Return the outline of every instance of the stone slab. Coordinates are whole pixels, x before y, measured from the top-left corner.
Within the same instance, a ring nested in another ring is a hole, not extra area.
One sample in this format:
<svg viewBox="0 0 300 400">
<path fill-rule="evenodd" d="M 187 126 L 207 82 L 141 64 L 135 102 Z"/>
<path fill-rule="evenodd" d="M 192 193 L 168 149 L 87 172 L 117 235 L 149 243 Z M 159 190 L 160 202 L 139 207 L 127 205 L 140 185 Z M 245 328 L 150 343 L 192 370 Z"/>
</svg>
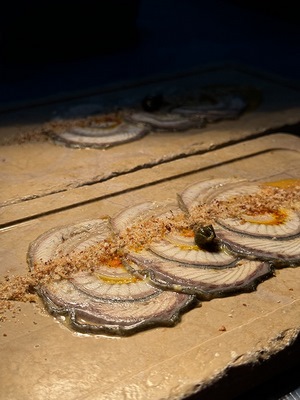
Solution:
<svg viewBox="0 0 300 400">
<path fill-rule="evenodd" d="M 55 319 L 32 304 L 18 304 L 19 312 L 7 311 L 7 320 L 0 325 L 0 344 L 1 358 L 0 367 L 1 399 L 11 400 L 21 398 L 25 400 L 53 399 L 80 400 L 86 399 L 108 400 L 119 399 L 128 400 L 181 399 L 196 391 L 200 393 L 207 387 L 225 381 L 229 369 L 250 365 L 254 368 L 261 363 L 263 358 L 271 360 L 279 352 L 289 349 L 299 338 L 300 326 L 300 268 L 287 268 L 277 271 L 276 276 L 260 284 L 255 292 L 203 302 L 202 306 L 183 315 L 182 320 L 176 327 L 152 329 L 127 338 L 113 338 L 102 336 L 88 336 L 75 334 L 59 324 Z M 69 207 L 60 208 L 59 200 L 55 198 L 52 212 L 35 213 L 29 210 L 31 201 L 22 215 L 30 217 L 21 221 L 7 220 L 7 225 L 0 230 L 0 274 L 26 274 L 26 254 L 29 243 L 46 230 L 59 225 L 106 215 L 113 215 L 128 205 L 147 200 L 161 201 L 176 198 L 176 194 L 189 184 L 207 178 L 236 176 L 251 179 L 272 180 L 300 177 L 300 138 L 285 134 L 274 134 L 230 146 L 204 154 L 196 155 L 128 174 L 126 183 L 117 177 L 99 185 L 100 195 L 95 192 L 86 195 L 91 201 L 82 201 L 84 194 L 70 191 Z M 241 367 L 241 381 L 246 382 L 249 377 L 244 375 Z M 221 398 L 226 398 L 226 393 L 221 393 Z M 72 192 L 76 201 L 71 200 Z"/>
<path fill-rule="evenodd" d="M 0 184 L 0 206 L 4 206 L 60 193 L 62 198 L 68 190 L 107 181 L 116 176 L 195 154 L 203 154 L 224 146 L 259 136 L 287 125 L 294 125 L 300 122 L 300 90 L 280 82 L 234 68 L 217 68 L 203 72 L 146 84 L 142 84 L 103 93 L 62 103 L 54 103 L 37 107 L 30 107 L 2 115 L 0 119 L 0 161 L 1 165 Z M 198 87 L 202 88 L 208 85 L 237 85 L 253 87 L 261 91 L 262 101 L 259 107 L 242 115 L 238 120 L 224 121 L 208 125 L 202 129 L 195 129 L 184 132 L 153 132 L 139 140 L 104 150 L 94 149 L 72 149 L 49 142 L 29 142 L 4 146 L 3 143 L 33 129 L 38 129 L 60 111 L 79 104 L 97 103 L 104 108 L 126 105 L 140 101 L 145 95 L 158 90 L 169 93 Z"/>
</svg>

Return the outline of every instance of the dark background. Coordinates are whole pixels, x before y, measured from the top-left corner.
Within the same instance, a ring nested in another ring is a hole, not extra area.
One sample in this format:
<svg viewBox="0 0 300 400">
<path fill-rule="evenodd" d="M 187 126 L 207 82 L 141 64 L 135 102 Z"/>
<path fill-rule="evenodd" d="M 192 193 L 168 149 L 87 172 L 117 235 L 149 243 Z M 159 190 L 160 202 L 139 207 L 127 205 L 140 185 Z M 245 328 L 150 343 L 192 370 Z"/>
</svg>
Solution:
<svg viewBox="0 0 300 400">
<path fill-rule="evenodd" d="M 76 93 L 88 93 L 108 86 L 143 80 L 168 74 L 187 72 L 208 66 L 228 63 L 242 65 L 274 74 L 287 79 L 300 82 L 300 33 L 299 14 L 295 2 L 288 0 L 283 2 L 263 1 L 211 0 L 207 1 L 191 0 L 53 0 L 46 1 L 32 0 L 11 0 L 1 6 L 0 19 L 0 52 L 1 58 L 0 81 L 0 110 L 10 109 L 27 102 L 33 103 L 53 97 L 62 98 Z"/>
</svg>

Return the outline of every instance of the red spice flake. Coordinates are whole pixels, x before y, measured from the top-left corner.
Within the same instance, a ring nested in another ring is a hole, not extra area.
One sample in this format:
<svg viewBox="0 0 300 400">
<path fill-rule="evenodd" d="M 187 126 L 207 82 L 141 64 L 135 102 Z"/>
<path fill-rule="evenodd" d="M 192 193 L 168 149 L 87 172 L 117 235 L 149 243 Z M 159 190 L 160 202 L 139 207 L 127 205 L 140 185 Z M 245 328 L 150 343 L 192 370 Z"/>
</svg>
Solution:
<svg viewBox="0 0 300 400">
<path fill-rule="evenodd" d="M 293 184 L 273 186 L 261 184 L 261 189 L 253 195 L 243 195 L 224 200 L 215 199 L 210 202 L 196 206 L 188 217 L 184 212 L 171 212 L 158 216 L 151 216 L 135 225 L 129 227 L 119 234 L 112 237 L 79 253 L 74 253 L 68 256 L 62 256 L 45 263 L 40 263 L 32 268 L 32 272 L 23 277 L 5 275 L 0 284 L 0 321 L 4 321 L 6 317 L 5 312 L 14 308 L 17 301 L 26 302 L 36 302 L 38 298 L 35 292 L 35 287 L 56 279 L 67 279 L 78 271 L 94 271 L 100 262 L 107 263 L 113 267 L 121 266 L 121 257 L 130 249 L 141 249 L 146 247 L 153 241 L 162 239 L 170 231 L 180 232 L 187 236 L 193 236 L 192 229 L 195 223 L 207 225 L 214 222 L 218 217 L 224 218 L 228 217 L 241 218 L 247 214 L 270 213 L 276 215 L 275 220 L 279 223 L 285 216 L 283 209 L 300 210 L 300 188 L 299 181 Z M 226 332 L 226 326 L 220 326 L 219 331 Z M 108 119 L 107 124 L 113 122 Z"/>
</svg>

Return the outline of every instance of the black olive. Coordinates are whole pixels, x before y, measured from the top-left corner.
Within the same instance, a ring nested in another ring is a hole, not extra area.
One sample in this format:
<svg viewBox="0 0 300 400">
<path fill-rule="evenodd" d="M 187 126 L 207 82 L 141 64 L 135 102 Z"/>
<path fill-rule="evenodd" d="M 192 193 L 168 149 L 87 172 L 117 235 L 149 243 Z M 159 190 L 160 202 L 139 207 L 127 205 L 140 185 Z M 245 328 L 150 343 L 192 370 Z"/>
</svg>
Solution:
<svg viewBox="0 0 300 400">
<path fill-rule="evenodd" d="M 194 238 L 195 244 L 199 247 L 205 248 L 210 247 L 213 243 L 216 236 L 214 229 L 212 225 L 205 226 L 199 225 L 195 225 L 194 230 Z"/>
<path fill-rule="evenodd" d="M 142 106 L 145 111 L 152 112 L 158 111 L 162 106 L 163 104 L 163 96 L 160 94 L 156 94 L 158 95 L 146 96 L 142 101 Z"/>
</svg>

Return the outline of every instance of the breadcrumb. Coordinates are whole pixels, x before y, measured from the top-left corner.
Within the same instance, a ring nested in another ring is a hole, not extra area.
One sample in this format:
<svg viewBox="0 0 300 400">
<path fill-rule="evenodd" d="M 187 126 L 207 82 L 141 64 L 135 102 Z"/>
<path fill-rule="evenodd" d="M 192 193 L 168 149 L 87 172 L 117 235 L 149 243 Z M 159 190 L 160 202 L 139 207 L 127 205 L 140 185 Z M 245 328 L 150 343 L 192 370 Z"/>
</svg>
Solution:
<svg viewBox="0 0 300 400">
<path fill-rule="evenodd" d="M 109 238 L 80 252 L 74 252 L 68 255 L 58 257 L 45 263 L 40 262 L 33 266 L 32 270 L 24 276 L 5 276 L 0 283 L 0 322 L 5 320 L 5 312 L 12 309 L 14 302 L 37 302 L 37 296 L 35 288 L 53 280 L 68 279 L 77 272 L 82 271 L 94 272 L 98 265 L 102 263 L 108 263 L 112 266 L 118 266 L 123 255 L 132 249 L 139 250 L 148 246 L 151 242 L 162 239 L 168 232 L 181 232 L 187 236 L 192 235 L 192 229 L 195 224 L 211 224 L 217 219 L 230 217 L 241 218 L 246 214 L 252 215 L 269 212 L 275 212 L 282 208 L 286 208 L 300 212 L 300 185 L 292 185 L 284 188 L 270 185 L 261 185 L 261 189 L 256 194 L 234 196 L 225 200 L 213 199 L 210 203 L 200 204 L 194 207 L 188 216 L 184 211 L 169 212 L 161 215 L 156 214 L 141 220 Z"/>
</svg>

